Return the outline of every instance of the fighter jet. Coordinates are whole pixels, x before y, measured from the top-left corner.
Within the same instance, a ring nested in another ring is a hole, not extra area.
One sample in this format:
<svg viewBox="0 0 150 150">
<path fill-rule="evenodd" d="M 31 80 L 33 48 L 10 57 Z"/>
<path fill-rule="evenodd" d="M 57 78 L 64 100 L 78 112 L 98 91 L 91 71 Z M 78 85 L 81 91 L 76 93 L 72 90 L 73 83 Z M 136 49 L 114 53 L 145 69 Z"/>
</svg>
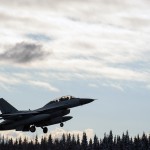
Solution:
<svg viewBox="0 0 150 150">
<path fill-rule="evenodd" d="M 1 119 L 5 120 L 1 122 L 0 125 L 0 130 L 10 130 L 14 129 L 17 131 L 29 131 L 34 132 L 36 131 L 36 127 L 40 127 L 43 129 L 43 133 L 47 133 L 48 132 L 48 128 L 45 126 L 47 126 L 60 123 L 60 127 L 63 127 L 65 122 L 73 118 L 71 117 L 73 116 L 65 116 L 68 115 L 70 112 L 70 108 L 71 108 L 83 105 L 91 102 L 95 100 L 94 99 L 86 98 L 78 98 L 71 96 L 63 96 L 61 97 L 56 99 L 52 101 L 51 101 L 42 107 L 38 109 L 33 110 L 19 111 L 5 100 L 2 98 L 0 98 L 0 110 L 2 114 L 0 114 L 0 119 Z"/>
</svg>

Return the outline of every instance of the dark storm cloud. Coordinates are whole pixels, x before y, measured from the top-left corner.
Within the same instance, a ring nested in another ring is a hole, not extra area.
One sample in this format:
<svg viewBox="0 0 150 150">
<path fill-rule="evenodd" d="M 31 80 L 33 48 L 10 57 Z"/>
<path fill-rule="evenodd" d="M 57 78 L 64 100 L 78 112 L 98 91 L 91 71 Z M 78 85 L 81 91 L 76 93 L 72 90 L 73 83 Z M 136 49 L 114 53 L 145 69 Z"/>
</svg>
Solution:
<svg viewBox="0 0 150 150">
<path fill-rule="evenodd" d="M 28 43 L 22 42 L 23 43 L 18 43 L 13 47 L 4 52 L 5 53 L 0 54 L 0 60 L 7 61 L 15 62 L 20 63 L 26 63 L 31 62 L 36 60 L 40 60 L 44 58 L 49 54 L 47 53 L 46 52 L 42 50 L 42 45 L 32 43 Z"/>
</svg>

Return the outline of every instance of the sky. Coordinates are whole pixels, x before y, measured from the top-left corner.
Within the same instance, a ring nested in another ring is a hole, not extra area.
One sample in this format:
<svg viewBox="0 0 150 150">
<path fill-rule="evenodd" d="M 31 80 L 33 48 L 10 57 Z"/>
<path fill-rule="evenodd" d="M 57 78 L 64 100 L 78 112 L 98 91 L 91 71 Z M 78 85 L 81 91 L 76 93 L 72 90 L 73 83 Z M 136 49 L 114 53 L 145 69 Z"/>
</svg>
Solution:
<svg viewBox="0 0 150 150">
<path fill-rule="evenodd" d="M 116 0 L 45 0 L 10 0 L 1 0 L 0 5 L 0 95 L 19 110 L 35 109 L 43 106 L 51 100 L 66 95 L 72 95 L 76 97 L 93 98 L 98 99 L 90 104 L 80 107 L 72 109 L 70 114 L 74 118 L 66 123 L 62 130 L 58 125 L 49 126 L 49 133 L 66 132 L 75 132 L 90 131 L 89 137 L 95 134 L 99 137 L 103 137 L 104 133 L 109 133 L 110 129 L 115 134 L 120 135 L 128 130 L 130 135 L 133 136 L 144 133 L 150 134 L 150 130 L 149 126 L 150 122 L 149 113 L 150 115 L 150 48 L 150 2 L 147 0 L 128 0 L 124 1 Z M 41 134 L 41 129 L 38 129 L 35 134 L 28 135 L 33 136 L 36 134 Z M 15 135 L 13 130 L 6 134 Z M 23 133 L 15 132 L 19 135 Z"/>
</svg>

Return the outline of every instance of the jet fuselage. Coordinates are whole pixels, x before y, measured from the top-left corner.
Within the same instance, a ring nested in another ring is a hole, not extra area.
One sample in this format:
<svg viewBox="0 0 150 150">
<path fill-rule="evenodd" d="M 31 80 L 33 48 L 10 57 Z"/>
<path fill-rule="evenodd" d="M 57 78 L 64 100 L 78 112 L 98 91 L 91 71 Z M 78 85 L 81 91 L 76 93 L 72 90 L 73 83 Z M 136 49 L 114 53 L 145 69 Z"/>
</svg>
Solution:
<svg viewBox="0 0 150 150">
<path fill-rule="evenodd" d="M 93 99 L 81 98 L 77 98 L 70 96 L 64 96 L 66 97 L 62 97 L 53 101 L 51 101 L 44 106 L 40 108 L 35 110 L 23 111 L 19 111 L 6 101 L 5 100 L 1 98 L 0 101 L 0 109 L 2 112 L 1 116 L 0 114 L 1 119 L 4 119 L 4 121 L 0 123 L 0 130 L 9 130 L 14 129 L 18 131 L 29 131 L 33 132 L 35 131 L 35 127 L 39 127 L 43 128 L 43 132 L 45 133 L 47 132 L 47 128 L 43 126 L 47 126 L 55 124 L 60 123 L 61 126 L 63 126 L 63 122 L 67 121 L 73 118 L 71 117 L 73 116 L 65 116 L 70 113 L 70 108 L 71 108 L 86 104 L 91 102 L 95 100 Z M 8 111 L 11 110 L 11 112 Z"/>
</svg>

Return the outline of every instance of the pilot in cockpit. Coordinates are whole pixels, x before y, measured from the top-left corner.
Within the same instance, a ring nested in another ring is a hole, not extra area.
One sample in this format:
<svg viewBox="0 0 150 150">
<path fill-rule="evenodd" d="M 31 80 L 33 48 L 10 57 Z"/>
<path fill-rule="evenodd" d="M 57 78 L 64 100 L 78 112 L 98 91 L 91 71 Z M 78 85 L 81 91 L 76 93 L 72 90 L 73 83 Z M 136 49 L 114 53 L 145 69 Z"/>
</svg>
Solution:
<svg viewBox="0 0 150 150">
<path fill-rule="evenodd" d="M 59 101 L 63 101 L 70 100 L 75 97 L 72 96 L 64 96 L 60 98 Z"/>
<path fill-rule="evenodd" d="M 60 98 L 59 101 L 65 101 L 70 99 L 70 97 L 68 96 L 64 96 Z"/>
</svg>

